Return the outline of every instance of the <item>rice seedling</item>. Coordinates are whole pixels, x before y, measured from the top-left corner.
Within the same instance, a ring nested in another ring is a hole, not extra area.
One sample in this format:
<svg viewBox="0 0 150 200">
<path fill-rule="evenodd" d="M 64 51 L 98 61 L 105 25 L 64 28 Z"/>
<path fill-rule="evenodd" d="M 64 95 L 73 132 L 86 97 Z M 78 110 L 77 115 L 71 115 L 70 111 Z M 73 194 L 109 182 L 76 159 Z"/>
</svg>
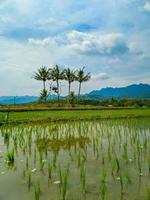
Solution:
<svg viewBox="0 0 150 200">
<path fill-rule="evenodd" d="M 10 134 L 7 132 L 6 132 L 3 137 L 4 137 L 4 143 L 7 147 L 7 150 L 9 148 Z"/>
<path fill-rule="evenodd" d="M 116 161 L 117 169 L 116 173 L 118 174 L 120 171 L 120 163 L 118 158 L 117 157 L 116 155 Z"/>
<path fill-rule="evenodd" d="M 9 149 L 6 155 L 6 161 L 9 167 L 13 167 L 15 162 L 14 149 L 10 150 Z"/>
</svg>

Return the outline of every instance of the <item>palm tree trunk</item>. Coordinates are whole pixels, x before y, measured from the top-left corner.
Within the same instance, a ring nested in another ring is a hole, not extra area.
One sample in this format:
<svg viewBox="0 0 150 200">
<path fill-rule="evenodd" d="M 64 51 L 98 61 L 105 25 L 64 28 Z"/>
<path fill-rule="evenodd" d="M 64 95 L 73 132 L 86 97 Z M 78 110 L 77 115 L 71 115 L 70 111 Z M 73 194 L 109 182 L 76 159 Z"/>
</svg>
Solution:
<svg viewBox="0 0 150 200">
<path fill-rule="evenodd" d="M 43 81 L 43 86 L 45 92 L 46 87 L 46 83 L 47 82 Z"/>
<path fill-rule="evenodd" d="M 70 96 L 71 87 L 71 83 L 69 81 L 68 90 L 68 96 Z"/>
<path fill-rule="evenodd" d="M 79 99 L 81 91 L 81 83 L 80 81 L 79 85 L 78 98 Z"/>
<path fill-rule="evenodd" d="M 44 93 L 46 90 L 46 81 L 43 81 L 43 83 Z M 46 103 L 46 97 L 45 95 L 44 100 Z"/>
<path fill-rule="evenodd" d="M 57 93 L 58 103 L 59 101 L 59 80 L 57 80 L 57 91 L 58 89 Z"/>
<path fill-rule="evenodd" d="M 68 105 L 69 103 L 70 99 L 69 101 L 70 97 L 71 84 L 72 83 L 68 82 Z"/>
</svg>

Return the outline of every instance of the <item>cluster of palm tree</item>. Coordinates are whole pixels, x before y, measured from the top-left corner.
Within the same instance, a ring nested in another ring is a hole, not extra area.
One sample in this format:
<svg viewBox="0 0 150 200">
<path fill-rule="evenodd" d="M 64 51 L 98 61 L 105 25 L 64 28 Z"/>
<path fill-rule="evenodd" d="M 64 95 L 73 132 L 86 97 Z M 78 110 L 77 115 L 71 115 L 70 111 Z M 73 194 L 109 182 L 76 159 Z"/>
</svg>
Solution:
<svg viewBox="0 0 150 200">
<path fill-rule="evenodd" d="M 34 73 L 33 77 L 35 80 L 42 81 L 43 83 L 43 89 L 41 93 L 41 96 L 46 100 L 49 95 L 49 91 L 46 88 L 46 83 L 47 81 L 51 81 L 55 83 L 55 87 L 54 85 L 53 87 L 51 83 L 50 86 L 49 90 L 54 92 L 58 95 L 57 96 L 59 102 L 60 96 L 60 81 L 64 80 L 68 82 L 68 98 L 71 94 L 71 84 L 76 81 L 79 83 L 78 96 L 79 99 L 81 92 L 81 87 L 83 82 L 87 82 L 91 78 L 91 74 L 89 73 L 85 73 L 85 67 L 82 68 L 78 70 L 73 70 L 69 68 L 62 70 L 60 68 L 57 64 L 55 67 L 49 68 L 45 66 L 43 66 L 37 70 L 38 71 Z"/>
</svg>

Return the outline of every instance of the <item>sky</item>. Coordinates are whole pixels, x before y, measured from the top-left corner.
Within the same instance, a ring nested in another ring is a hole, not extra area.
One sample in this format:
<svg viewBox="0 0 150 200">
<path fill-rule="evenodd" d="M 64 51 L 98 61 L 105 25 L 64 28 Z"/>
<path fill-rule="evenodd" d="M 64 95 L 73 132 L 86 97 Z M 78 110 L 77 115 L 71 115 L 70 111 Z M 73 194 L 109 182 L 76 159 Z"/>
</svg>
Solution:
<svg viewBox="0 0 150 200">
<path fill-rule="evenodd" d="M 89 82 L 83 84 L 82 93 L 86 93 L 92 90 L 99 89 L 105 87 L 119 87 L 132 84 L 145 83 L 150 83 L 150 0 L 56 0 L 0 0 L 0 96 L 17 95 L 38 95 L 42 87 L 42 83 L 33 79 L 33 73 L 42 66 L 46 66 L 51 67 L 57 64 L 61 69 L 68 67 L 75 69 L 85 67 L 86 72 L 91 72 L 92 78 Z M 67 83 L 62 82 L 62 95 L 67 91 Z M 77 91 L 78 83 L 74 83 L 72 90 Z"/>
</svg>

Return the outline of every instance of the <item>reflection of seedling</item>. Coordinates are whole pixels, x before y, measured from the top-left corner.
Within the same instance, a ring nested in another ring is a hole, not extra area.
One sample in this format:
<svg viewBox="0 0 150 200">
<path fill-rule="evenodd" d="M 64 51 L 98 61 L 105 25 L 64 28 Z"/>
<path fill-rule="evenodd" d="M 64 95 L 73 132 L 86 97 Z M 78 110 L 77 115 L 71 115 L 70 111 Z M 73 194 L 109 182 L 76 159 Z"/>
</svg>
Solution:
<svg viewBox="0 0 150 200">
<path fill-rule="evenodd" d="M 38 184 L 35 184 L 34 188 L 35 200 L 39 200 L 40 198 L 41 190 L 40 183 L 36 183 Z"/>
<path fill-rule="evenodd" d="M 103 200 L 104 200 L 106 196 L 107 187 L 106 184 L 106 177 L 107 175 L 105 166 L 104 168 L 103 166 L 101 179 L 100 186 L 100 198 L 98 199 Z"/>
<path fill-rule="evenodd" d="M 150 187 L 148 185 L 147 188 L 147 200 L 150 200 Z"/>
<path fill-rule="evenodd" d="M 62 172 L 60 167 L 60 165 L 58 170 L 60 171 L 58 171 L 59 173 L 60 185 L 60 189 L 59 187 L 61 193 L 62 180 L 63 180 L 62 176 Z"/>
<path fill-rule="evenodd" d="M 121 192 L 121 195 L 123 195 L 124 186 L 122 174 L 120 172 L 120 180 L 119 178 L 120 182 Z"/>
<path fill-rule="evenodd" d="M 149 176 L 150 174 L 150 157 L 148 160 L 148 166 Z"/>
<path fill-rule="evenodd" d="M 141 165 L 140 158 L 138 158 L 138 164 L 137 162 L 138 166 L 139 176 L 140 176 L 144 175 L 142 173 L 142 166 Z"/>
<path fill-rule="evenodd" d="M 27 172 L 24 168 L 23 173 L 23 178 L 27 177 L 26 176 L 26 172 Z"/>
<path fill-rule="evenodd" d="M 49 160 L 48 167 L 48 174 L 50 180 L 52 177 L 52 166 Z"/>
<path fill-rule="evenodd" d="M 113 160 L 111 164 L 111 174 L 114 179 L 115 177 L 115 173 L 114 175 L 115 168 L 116 164 L 115 166 L 115 161 Z"/>
<path fill-rule="evenodd" d="M 26 159 L 26 170 L 28 170 L 29 166 L 28 160 L 28 156 Z"/>
<path fill-rule="evenodd" d="M 68 173 L 66 170 L 63 176 L 63 180 L 62 189 L 62 199 L 65 200 L 66 198 L 67 187 L 68 179 Z"/>
<path fill-rule="evenodd" d="M 124 149 L 124 151 L 123 156 L 126 162 L 128 162 L 128 156 L 127 147 L 127 143 L 125 143 L 123 147 Z"/>
<path fill-rule="evenodd" d="M 126 177 L 127 184 L 128 186 L 131 182 L 131 177 L 127 172 Z"/>
<path fill-rule="evenodd" d="M 30 190 L 31 184 L 31 175 L 30 170 L 27 175 L 28 187 L 29 191 Z"/>
<path fill-rule="evenodd" d="M 36 153 L 36 147 L 34 150 L 34 164 L 36 164 L 36 156 L 37 158 Z"/>
<path fill-rule="evenodd" d="M 66 200 L 67 188 L 68 182 L 69 168 L 69 164 L 68 166 L 62 174 L 61 168 L 59 168 L 59 172 L 60 184 L 60 190 L 62 198 L 62 200 Z"/>
<path fill-rule="evenodd" d="M 86 190 L 86 169 L 84 165 L 85 164 L 82 164 L 80 170 L 80 175 L 82 186 L 83 191 L 85 194 Z"/>
</svg>

